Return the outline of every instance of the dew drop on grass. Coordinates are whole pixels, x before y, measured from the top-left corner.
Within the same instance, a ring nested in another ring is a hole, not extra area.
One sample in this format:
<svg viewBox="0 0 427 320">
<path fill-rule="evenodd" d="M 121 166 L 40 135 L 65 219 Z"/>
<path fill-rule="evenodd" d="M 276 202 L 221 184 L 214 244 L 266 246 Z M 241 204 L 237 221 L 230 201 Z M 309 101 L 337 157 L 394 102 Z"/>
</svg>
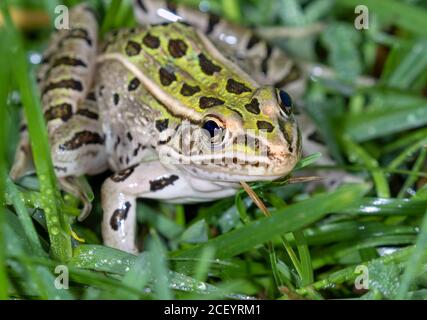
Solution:
<svg viewBox="0 0 427 320">
<path fill-rule="evenodd" d="M 51 234 L 56 236 L 57 235 L 59 234 L 59 229 L 56 227 L 52 227 L 51 230 Z"/>
<path fill-rule="evenodd" d="M 206 284 L 202 282 L 201 281 L 198 285 L 197 283 L 197 289 L 202 290 L 206 290 Z"/>
</svg>

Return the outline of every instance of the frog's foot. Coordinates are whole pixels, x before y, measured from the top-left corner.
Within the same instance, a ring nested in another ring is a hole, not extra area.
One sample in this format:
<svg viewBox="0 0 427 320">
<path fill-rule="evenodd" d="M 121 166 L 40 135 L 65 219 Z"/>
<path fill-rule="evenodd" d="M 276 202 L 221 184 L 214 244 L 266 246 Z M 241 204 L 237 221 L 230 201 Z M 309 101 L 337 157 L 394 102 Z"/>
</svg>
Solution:
<svg viewBox="0 0 427 320">
<path fill-rule="evenodd" d="M 81 201 L 83 205 L 83 207 L 79 216 L 78 219 L 80 221 L 84 220 L 90 214 L 92 207 L 91 200 L 88 195 L 87 188 L 78 177 L 70 176 L 68 177 L 58 178 L 59 183 L 62 190 L 70 194 Z"/>
</svg>

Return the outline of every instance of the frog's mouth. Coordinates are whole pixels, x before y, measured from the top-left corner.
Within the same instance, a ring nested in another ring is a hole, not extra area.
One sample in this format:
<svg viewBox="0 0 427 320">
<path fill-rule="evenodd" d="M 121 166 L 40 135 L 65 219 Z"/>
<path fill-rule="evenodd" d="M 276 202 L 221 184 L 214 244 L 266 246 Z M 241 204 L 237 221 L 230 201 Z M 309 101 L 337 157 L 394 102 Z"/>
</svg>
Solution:
<svg viewBox="0 0 427 320">
<path fill-rule="evenodd" d="M 183 155 L 171 148 L 166 146 L 163 151 L 166 157 L 160 157 L 160 160 L 167 165 L 171 165 L 189 174 L 201 179 L 216 180 L 234 182 L 244 181 L 249 182 L 253 181 L 274 180 L 282 177 L 288 174 L 293 168 L 298 160 L 290 154 L 287 154 L 274 158 L 262 156 L 253 156 L 249 157 L 243 153 L 235 153 L 231 156 L 219 154 L 207 155 L 195 155 L 187 156 Z"/>
</svg>

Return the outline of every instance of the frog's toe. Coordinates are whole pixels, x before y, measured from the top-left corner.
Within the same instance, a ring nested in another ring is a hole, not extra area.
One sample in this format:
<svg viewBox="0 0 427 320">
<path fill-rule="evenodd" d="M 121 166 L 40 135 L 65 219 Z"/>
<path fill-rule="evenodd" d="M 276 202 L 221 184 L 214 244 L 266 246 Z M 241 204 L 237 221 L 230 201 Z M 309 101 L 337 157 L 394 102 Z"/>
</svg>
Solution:
<svg viewBox="0 0 427 320">
<path fill-rule="evenodd" d="M 87 197 L 83 197 L 85 198 L 80 199 L 83 203 L 83 208 L 80 215 L 78 217 L 78 221 L 82 221 L 86 219 L 89 215 L 92 209 L 92 205 L 88 198 Z"/>
<path fill-rule="evenodd" d="M 83 180 L 77 177 L 69 176 L 71 177 L 67 177 L 59 178 L 59 182 L 62 190 L 70 194 L 82 202 L 83 206 L 81 213 L 78 217 L 78 221 L 82 221 L 87 218 L 91 211 L 92 207 L 91 200 L 92 196 L 92 192 L 89 185 Z"/>
</svg>

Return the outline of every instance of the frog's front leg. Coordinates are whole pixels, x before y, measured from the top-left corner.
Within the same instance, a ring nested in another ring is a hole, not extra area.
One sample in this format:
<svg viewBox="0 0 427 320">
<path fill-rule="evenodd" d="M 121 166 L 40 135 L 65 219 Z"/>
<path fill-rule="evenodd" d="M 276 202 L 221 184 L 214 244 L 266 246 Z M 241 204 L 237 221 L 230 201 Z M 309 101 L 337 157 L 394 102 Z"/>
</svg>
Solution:
<svg viewBox="0 0 427 320">
<path fill-rule="evenodd" d="M 178 196 L 179 190 L 183 191 L 188 188 L 186 181 L 176 172 L 172 172 L 167 169 L 158 161 L 153 161 L 140 164 L 119 172 L 107 179 L 102 186 L 102 206 L 103 210 L 102 233 L 105 245 L 129 252 L 134 253 L 138 252 L 135 241 L 136 237 L 136 198 L 146 198 L 169 199 L 174 196 Z"/>
<path fill-rule="evenodd" d="M 155 161 L 145 162 L 117 173 L 112 176 L 105 181 L 102 188 L 102 205 L 103 211 L 102 232 L 105 245 L 129 252 L 134 253 L 138 252 L 135 241 L 136 237 L 136 199 L 141 198 L 160 199 L 176 203 L 185 203 L 211 200 L 225 197 L 234 194 L 238 185 L 232 184 L 216 183 L 188 175 L 182 172 L 166 168 L 159 160 Z"/>
</svg>

